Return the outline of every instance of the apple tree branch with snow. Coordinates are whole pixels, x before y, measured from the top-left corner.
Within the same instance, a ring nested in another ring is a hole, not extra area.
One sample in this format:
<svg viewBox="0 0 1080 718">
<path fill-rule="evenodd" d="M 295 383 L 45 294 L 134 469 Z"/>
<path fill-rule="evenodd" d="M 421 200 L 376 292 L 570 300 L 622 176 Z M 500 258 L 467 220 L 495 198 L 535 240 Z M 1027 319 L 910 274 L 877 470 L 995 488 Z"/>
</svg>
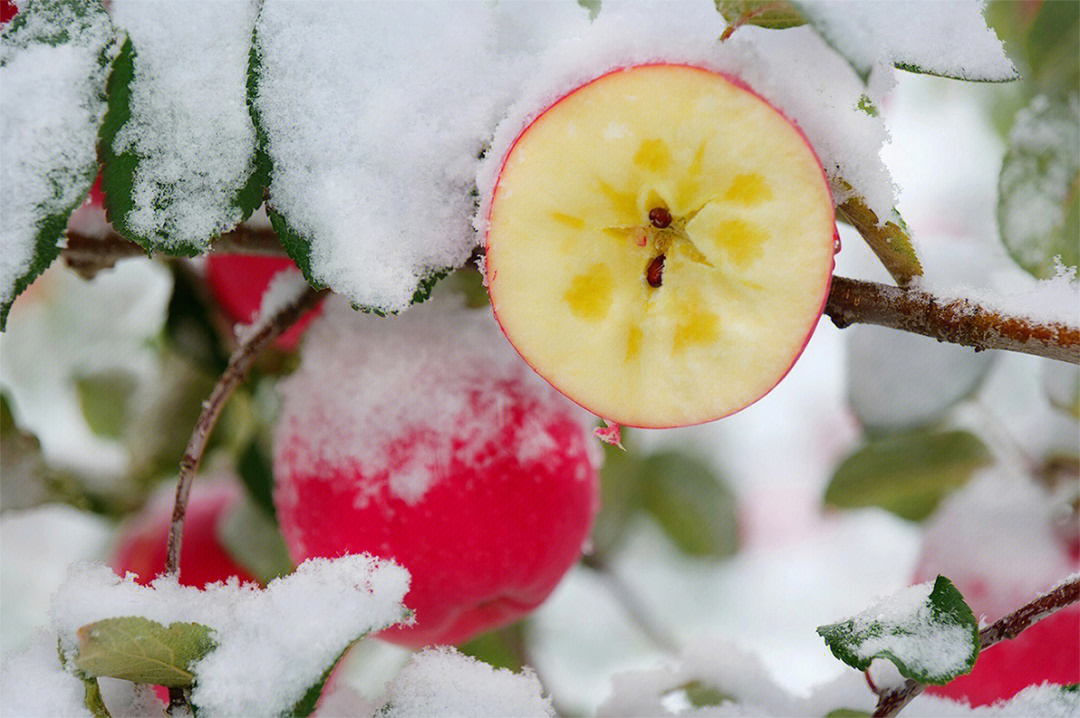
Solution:
<svg viewBox="0 0 1080 718">
<path fill-rule="evenodd" d="M 0 0 L 0 716 L 895 716 L 1080 716 L 1080 3 L 1063 1 L 579 0 L 422 2 L 259 0 Z"/>
</svg>

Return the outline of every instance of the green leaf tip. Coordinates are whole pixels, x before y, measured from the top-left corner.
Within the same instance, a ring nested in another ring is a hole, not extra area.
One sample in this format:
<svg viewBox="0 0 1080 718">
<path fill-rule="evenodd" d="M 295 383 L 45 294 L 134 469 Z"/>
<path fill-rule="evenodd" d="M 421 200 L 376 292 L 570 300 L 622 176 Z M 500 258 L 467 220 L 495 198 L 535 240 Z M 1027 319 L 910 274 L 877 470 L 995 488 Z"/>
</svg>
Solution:
<svg viewBox="0 0 1080 718">
<path fill-rule="evenodd" d="M 946 577 L 938 576 L 931 589 L 927 591 L 928 584 L 922 584 L 904 589 L 850 619 L 818 628 L 817 633 L 822 636 L 832 652 L 839 660 L 859 670 L 866 670 L 875 658 L 885 658 L 892 662 L 903 676 L 923 683 L 942 685 L 959 675 L 971 672 L 980 649 L 979 633 L 977 620 L 960 593 Z"/>
</svg>

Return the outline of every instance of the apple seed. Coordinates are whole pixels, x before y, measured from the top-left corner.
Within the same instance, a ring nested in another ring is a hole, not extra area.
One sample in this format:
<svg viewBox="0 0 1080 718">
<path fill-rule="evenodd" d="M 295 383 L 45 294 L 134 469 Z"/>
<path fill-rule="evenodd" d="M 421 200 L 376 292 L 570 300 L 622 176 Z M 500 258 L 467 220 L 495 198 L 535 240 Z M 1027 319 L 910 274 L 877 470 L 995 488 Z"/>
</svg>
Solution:
<svg viewBox="0 0 1080 718">
<path fill-rule="evenodd" d="M 649 211 L 648 217 L 655 228 L 662 229 L 668 227 L 672 221 L 672 217 L 669 211 L 662 207 L 656 207 Z"/>
<path fill-rule="evenodd" d="M 647 268 L 646 277 L 649 285 L 655 288 L 660 287 L 662 283 L 662 276 L 665 258 L 665 254 L 660 254 L 655 257 Z"/>
</svg>

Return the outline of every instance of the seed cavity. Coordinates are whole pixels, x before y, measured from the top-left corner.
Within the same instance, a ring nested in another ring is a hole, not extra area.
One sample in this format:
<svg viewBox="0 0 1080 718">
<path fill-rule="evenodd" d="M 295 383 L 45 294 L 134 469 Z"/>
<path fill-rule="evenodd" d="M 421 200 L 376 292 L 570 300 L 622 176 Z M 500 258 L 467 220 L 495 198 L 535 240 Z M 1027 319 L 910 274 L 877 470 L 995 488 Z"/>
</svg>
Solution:
<svg viewBox="0 0 1080 718">
<path fill-rule="evenodd" d="M 662 284 L 662 277 L 665 259 L 665 254 L 660 254 L 652 260 L 647 269 L 646 274 L 646 278 L 649 285 L 654 288 L 659 288 Z"/>
<path fill-rule="evenodd" d="M 649 211 L 648 217 L 653 226 L 660 229 L 666 228 L 672 223 L 672 216 L 668 210 L 662 207 L 655 207 Z"/>
</svg>

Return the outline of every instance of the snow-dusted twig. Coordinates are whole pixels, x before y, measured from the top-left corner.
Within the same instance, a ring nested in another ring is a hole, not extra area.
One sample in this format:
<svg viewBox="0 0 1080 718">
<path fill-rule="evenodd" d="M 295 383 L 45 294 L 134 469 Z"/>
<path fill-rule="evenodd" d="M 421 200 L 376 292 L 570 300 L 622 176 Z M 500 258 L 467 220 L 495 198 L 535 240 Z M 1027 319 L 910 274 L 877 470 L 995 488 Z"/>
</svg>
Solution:
<svg viewBox="0 0 1080 718">
<path fill-rule="evenodd" d="M 134 242 L 128 240 L 111 228 L 104 236 L 92 236 L 69 230 L 67 234 L 67 242 L 62 254 L 67 265 L 85 277 L 91 278 L 99 271 L 111 268 L 120 259 L 146 255 L 146 250 Z M 273 230 L 269 228 L 256 228 L 245 225 L 240 225 L 213 241 L 211 252 L 221 254 L 252 254 L 285 256 L 285 252 Z"/>
<path fill-rule="evenodd" d="M 231 355 L 227 365 L 203 407 L 181 461 L 167 545 L 166 573 L 178 575 L 184 519 L 192 482 L 218 417 L 233 392 L 245 379 L 255 361 L 266 346 L 291 326 L 301 316 L 316 305 L 323 293 L 309 287 L 295 299 L 281 306 L 271 317 L 261 317 L 255 329 L 245 338 Z M 170 715 L 182 715 L 189 710 L 182 688 L 170 688 Z"/>
<path fill-rule="evenodd" d="M 1003 640 L 1014 638 L 1032 625 L 1061 609 L 1080 601 L 1080 574 L 1074 574 L 1048 592 L 1043 594 L 1019 609 L 1001 618 L 980 631 L 980 653 Z M 895 715 L 926 688 L 925 684 L 909 679 L 898 687 L 880 692 L 878 703 L 872 715 L 875 718 L 889 718 Z"/>
<path fill-rule="evenodd" d="M 856 323 L 872 324 L 919 334 L 943 341 L 972 347 L 977 351 L 996 349 L 1012 351 L 1080 364 L 1080 327 L 1054 323 L 1045 323 L 1019 316 L 1009 316 L 968 299 L 942 299 L 918 288 L 906 288 L 834 276 L 825 311 L 836 326 L 843 328 Z"/>
</svg>

